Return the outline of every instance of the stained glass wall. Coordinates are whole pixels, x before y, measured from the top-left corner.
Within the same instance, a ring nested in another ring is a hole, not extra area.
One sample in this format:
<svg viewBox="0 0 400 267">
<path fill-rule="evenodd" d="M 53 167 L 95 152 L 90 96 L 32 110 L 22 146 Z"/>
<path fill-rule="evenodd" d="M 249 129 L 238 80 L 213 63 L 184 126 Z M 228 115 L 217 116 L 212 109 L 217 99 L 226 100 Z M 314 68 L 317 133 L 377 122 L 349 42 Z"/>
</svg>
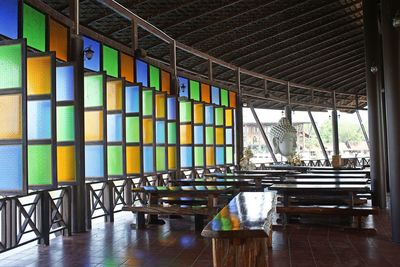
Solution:
<svg viewBox="0 0 400 267">
<path fill-rule="evenodd" d="M 155 97 L 154 90 L 150 89 L 144 89 L 143 87 L 142 94 L 142 119 L 143 151 L 143 173 L 154 173 L 156 168 L 155 167 L 155 160 L 156 162 L 155 153 L 155 136 L 156 132 L 155 109 Z"/>
<path fill-rule="evenodd" d="M 168 156 L 168 170 L 176 170 L 177 168 L 177 136 L 179 136 L 177 126 L 177 104 L 178 102 L 176 97 L 174 96 L 168 96 L 167 101 L 167 134 Z"/>
</svg>

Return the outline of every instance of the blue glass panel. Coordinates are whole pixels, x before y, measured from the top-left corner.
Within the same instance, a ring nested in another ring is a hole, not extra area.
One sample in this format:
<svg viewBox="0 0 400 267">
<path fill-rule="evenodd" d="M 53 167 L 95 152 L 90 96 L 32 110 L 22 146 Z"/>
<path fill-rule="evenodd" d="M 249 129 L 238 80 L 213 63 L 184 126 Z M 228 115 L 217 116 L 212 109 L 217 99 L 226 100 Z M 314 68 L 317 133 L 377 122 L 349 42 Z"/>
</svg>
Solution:
<svg viewBox="0 0 400 267">
<path fill-rule="evenodd" d="M 0 147 L 0 191 L 11 191 L 18 190 L 18 191 L 22 190 L 23 185 L 22 168 L 22 145 L 5 145 Z"/>
<path fill-rule="evenodd" d="M 148 65 L 147 63 L 140 60 L 136 60 L 136 79 L 137 83 L 142 83 L 142 85 L 147 87 L 148 85 Z"/>
<path fill-rule="evenodd" d="M 74 100 L 74 67 L 72 66 L 61 66 L 56 68 L 56 95 L 57 101 L 70 101 Z"/>
<path fill-rule="evenodd" d="M 225 132 L 225 136 L 226 140 L 225 139 L 226 145 L 231 145 L 232 143 L 233 138 L 232 129 L 228 128 L 227 128 Z"/>
<path fill-rule="evenodd" d="M 0 3 L 0 34 L 10 38 L 13 39 L 18 39 L 18 4 L 19 0 L 2 0 Z"/>
<path fill-rule="evenodd" d="M 144 146 L 143 149 L 143 164 L 144 172 L 147 173 L 152 172 L 154 171 L 153 156 L 153 147 Z"/>
<path fill-rule="evenodd" d="M 85 176 L 88 177 L 104 177 L 104 161 L 103 146 L 101 145 L 86 145 L 85 148 Z"/>
<path fill-rule="evenodd" d="M 213 106 L 206 106 L 205 109 L 205 123 L 208 124 L 213 124 L 214 120 L 214 110 Z"/>
<path fill-rule="evenodd" d="M 225 160 L 224 155 L 224 149 L 226 148 L 222 147 L 216 147 L 216 165 L 224 165 Z"/>
<path fill-rule="evenodd" d="M 189 80 L 183 77 L 178 77 L 179 85 L 179 96 L 182 96 L 189 97 Z"/>
<path fill-rule="evenodd" d="M 120 114 L 108 114 L 107 117 L 107 138 L 108 142 L 117 142 L 122 141 L 122 115 Z"/>
<path fill-rule="evenodd" d="M 220 89 L 217 87 L 212 86 L 212 101 L 210 101 L 214 104 L 219 105 L 220 103 Z"/>
<path fill-rule="evenodd" d="M 167 103 L 167 109 L 168 107 L 167 114 L 167 119 L 170 120 L 175 120 L 176 118 L 176 99 L 174 98 L 168 98 Z"/>
<path fill-rule="evenodd" d="M 93 52 L 93 56 L 90 60 L 88 59 L 84 56 L 84 68 L 89 69 L 95 71 L 100 71 L 100 43 L 94 40 L 87 37 L 83 37 L 84 47 L 84 49 L 86 49 L 90 47 Z"/>
<path fill-rule="evenodd" d="M 137 86 L 129 86 L 131 87 L 126 87 L 126 97 L 125 95 L 126 103 L 126 112 L 128 113 L 132 113 L 139 112 L 139 87 Z"/>
<path fill-rule="evenodd" d="M 28 109 L 28 139 L 32 140 L 35 139 L 51 139 L 51 104 L 50 100 L 44 100 L 36 101 L 28 101 L 28 106 L 27 111 Z"/>
<path fill-rule="evenodd" d="M 203 144 L 204 142 L 203 126 L 194 126 L 194 144 Z"/>
<path fill-rule="evenodd" d="M 181 148 L 180 146 L 181 160 L 181 167 L 184 168 L 188 168 L 192 167 L 192 163 L 193 159 L 192 154 L 192 147 L 186 147 L 182 146 Z"/>
<path fill-rule="evenodd" d="M 164 144 L 165 142 L 165 122 L 163 121 L 156 121 L 156 143 L 159 144 Z"/>
</svg>

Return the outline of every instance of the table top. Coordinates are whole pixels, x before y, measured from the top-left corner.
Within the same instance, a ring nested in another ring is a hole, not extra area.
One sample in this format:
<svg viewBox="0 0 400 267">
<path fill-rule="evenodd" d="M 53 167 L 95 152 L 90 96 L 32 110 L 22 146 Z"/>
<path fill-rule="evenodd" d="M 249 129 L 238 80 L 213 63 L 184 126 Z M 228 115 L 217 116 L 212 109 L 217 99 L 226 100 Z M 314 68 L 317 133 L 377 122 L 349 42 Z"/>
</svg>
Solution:
<svg viewBox="0 0 400 267">
<path fill-rule="evenodd" d="M 272 169 L 268 170 L 238 170 L 234 171 L 234 173 L 242 175 L 243 174 L 258 174 L 275 175 L 282 175 L 292 173 L 296 173 L 296 171 L 294 170 L 273 169 Z"/>
<path fill-rule="evenodd" d="M 368 185 L 352 184 L 296 184 L 285 184 L 281 183 L 279 184 L 277 183 L 268 188 L 271 190 L 286 191 L 297 191 L 301 193 L 304 192 L 341 192 L 370 192 L 370 188 Z"/>
<path fill-rule="evenodd" d="M 282 183 L 295 184 L 367 184 L 369 180 L 370 179 L 364 178 L 304 178 L 288 177 L 284 179 L 282 179 Z"/>
<path fill-rule="evenodd" d="M 275 208 L 276 202 L 276 194 L 273 192 L 241 192 L 231 200 L 228 205 L 223 208 L 205 227 L 202 232 L 202 236 L 212 238 L 231 238 L 268 237 L 268 233 Z"/>
<path fill-rule="evenodd" d="M 210 177 L 223 178 L 227 178 L 244 179 L 261 179 L 269 176 L 265 174 L 245 174 L 227 173 L 208 173 L 203 175 L 205 176 L 203 177 Z"/>
<path fill-rule="evenodd" d="M 355 174 L 351 173 L 302 173 L 298 174 L 289 174 L 285 177 L 307 178 L 367 178 L 367 176 L 366 174 L 354 173 Z"/>
<path fill-rule="evenodd" d="M 207 195 L 214 194 L 229 193 L 235 190 L 232 186 L 203 186 L 198 186 L 145 186 L 138 188 L 133 188 L 132 191 L 135 192 L 140 192 L 152 194 L 169 195 L 183 195 L 181 194 L 188 195 L 192 194 L 195 195 Z"/>
<path fill-rule="evenodd" d="M 307 172 L 312 173 L 325 173 L 332 174 L 330 173 L 339 174 L 369 174 L 371 170 L 367 169 L 331 169 L 329 170 L 311 169 Z"/>
<path fill-rule="evenodd" d="M 242 186 L 248 185 L 254 181 L 251 179 L 240 179 L 230 178 L 224 179 L 226 178 L 207 177 L 209 178 L 205 178 L 187 179 L 188 178 L 182 179 L 177 179 L 171 182 L 178 184 L 189 185 L 195 186 L 198 185 L 232 185 L 239 186 L 244 185 Z"/>
</svg>

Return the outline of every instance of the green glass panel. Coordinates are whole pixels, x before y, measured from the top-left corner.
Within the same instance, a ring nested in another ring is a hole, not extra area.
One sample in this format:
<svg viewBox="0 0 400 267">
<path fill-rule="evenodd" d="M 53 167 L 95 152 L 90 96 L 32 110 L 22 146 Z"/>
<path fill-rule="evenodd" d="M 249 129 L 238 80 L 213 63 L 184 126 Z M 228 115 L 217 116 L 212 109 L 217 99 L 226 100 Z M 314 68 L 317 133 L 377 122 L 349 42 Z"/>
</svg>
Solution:
<svg viewBox="0 0 400 267">
<path fill-rule="evenodd" d="M 226 164 L 233 164 L 233 151 L 232 147 L 226 147 Z"/>
<path fill-rule="evenodd" d="M 191 102 L 179 102 L 179 104 L 180 110 L 179 108 L 180 116 L 180 121 L 183 122 L 191 122 L 192 118 L 191 106 Z"/>
<path fill-rule="evenodd" d="M 28 145 L 28 181 L 29 185 L 52 185 L 52 160 L 51 145 Z"/>
<path fill-rule="evenodd" d="M 118 51 L 105 45 L 103 45 L 103 70 L 107 72 L 107 75 L 115 77 L 118 77 Z"/>
<path fill-rule="evenodd" d="M 46 18 L 44 14 L 40 12 L 25 3 L 23 6 L 23 37 L 27 39 L 27 45 L 31 47 L 44 52 L 46 48 L 45 43 L 46 45 Z"/>
<path fill-rule="evenodd" d="M 84 76 L 84 106 L 86 107 L 90 107 L 103 106 L 103 75 L 92 75 L 88 76 Z"/>
<path fill-rule="evenodd" d="M 108 175 L 123 175 L 123 167 L 122 150 L 122 146 L 108 146 L 107 155 L 107 159 Z"/>
<path fill-rule="evenodd" d="M 150 73 L 150 87 L 154 87 L 157 91 L 160 91 L 160 69 L 154 66 L 150 65 L 149 69 Z"/>
<path fill-rule="evenodd" d="M 190 80 L 190 98 L 197 101 L 200 101 L 200 83 L 196 81 Z"/>
<path fill-rule="evenodd" d="M 224 106 L 228 107 L 229 105 L 228 91 L 226 89 L 222 89 L 220 90 L 221 100 L 221 105 Z"/>
<path fill-rule="evenodd" d="M 72 106 L 61 106 L 57 107 L 57 140 L 58 142 L 67 141 L 74 141 L 74 107 Z"/>
<path fill-rule="evenodd" d="M 223 115 L 224 109 L 222 108 L 216 108 L 215 111 L 215 125 L 220 126 L 221 124 L 222 126 L 224 122 L 223 118 L 225 117 L 223 117 L 224 113 Z"/>
<path fill-rule="evenodd" d="M 156 147 L 156 170 L 159 171 L 164 171 L 166 168 L 166 162 L 165 153 L 166 155 L 165 147 Z"/>
<path fill-rule="evenodd" d="M 0 46 L 0 89 L 8 89 L 21 87 L 21 82 L 22 78 L 21 73 L 21 47 L 20 43 L 15 45 L 6 45 Z"/>
<path fill-rule="evenodd" d="M 168 123 L 168 144 L 176 144 L 176 124 L 175 122 L 172 122 Z"/>
<path fill-rule="evenodd" d="M 207 145 L 214 144 L 214 131 L 213 127 L 206 127 L 206 143 Z"/>
<path fill-rule="evenodd" d="M 140 136 L 139 138 L 140 132 L 139 121 L 139 117 L 126 117 L 126 142 L 138 143 L 140 140 Z"/>
<path fill-rule="evenodd" d="M 202 147 L 195 147 L 195 166 L 203 166 L 204 164 L 204 148 Z"/>
<path fill-rule="evenodd" d="M 145 90 L 147 91 L 143 91 L 142 95 L 143 101 L 143 114 L 144 116 L 148 115 L 152 115 L 153 113 L 153 91 L 149 90 Z"/>
</svg>

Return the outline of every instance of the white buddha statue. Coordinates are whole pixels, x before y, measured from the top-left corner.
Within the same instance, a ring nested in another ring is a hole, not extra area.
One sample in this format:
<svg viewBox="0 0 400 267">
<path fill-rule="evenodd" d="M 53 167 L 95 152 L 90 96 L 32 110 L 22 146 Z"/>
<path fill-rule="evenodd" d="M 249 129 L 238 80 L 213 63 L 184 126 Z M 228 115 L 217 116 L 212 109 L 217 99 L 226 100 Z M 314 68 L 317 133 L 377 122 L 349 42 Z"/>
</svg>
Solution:
<svg viewBox="0 0 400 267">
<path fill-rule="evenodd" d="M 277 124 L 271 127 L 269 135 L 272 139 L 273 152 L 276 154 L 280 154 L 288 158 L 294 156 L 296 152 L 297 143 L 297 133 L 296 129 L 292 126 L 290 122 L 286 117 L 282 117 Z"/>
</svg>

